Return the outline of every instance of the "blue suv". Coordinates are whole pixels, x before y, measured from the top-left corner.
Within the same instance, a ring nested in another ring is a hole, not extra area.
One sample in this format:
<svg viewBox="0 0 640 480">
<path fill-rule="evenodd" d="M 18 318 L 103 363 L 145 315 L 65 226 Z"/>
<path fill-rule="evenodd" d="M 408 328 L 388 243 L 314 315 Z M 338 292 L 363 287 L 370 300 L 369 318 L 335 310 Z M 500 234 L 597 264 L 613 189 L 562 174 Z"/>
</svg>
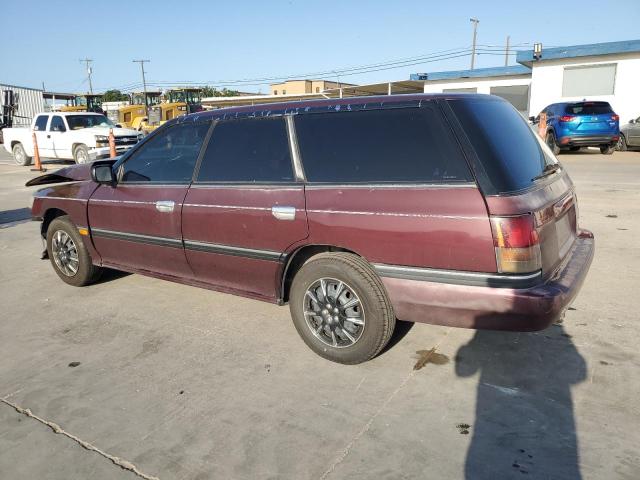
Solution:
<svg viewBox="0 0 640 480">
<path fill-rule="evenodd" d="M 583 101 L 579 102 L 567 102 L 551 104 L 542 111 L 547 116 L 547 127 L 545 141 L 555 154 L 560 153 L 561 149 L 568 149 L 572 151 L 576 151 L 585 146 L 599 147 L 602 154 L 612 154 L 619 139 L 619 117 L 612 109 L 608 102 L 596 101 Z"/>
</svg>

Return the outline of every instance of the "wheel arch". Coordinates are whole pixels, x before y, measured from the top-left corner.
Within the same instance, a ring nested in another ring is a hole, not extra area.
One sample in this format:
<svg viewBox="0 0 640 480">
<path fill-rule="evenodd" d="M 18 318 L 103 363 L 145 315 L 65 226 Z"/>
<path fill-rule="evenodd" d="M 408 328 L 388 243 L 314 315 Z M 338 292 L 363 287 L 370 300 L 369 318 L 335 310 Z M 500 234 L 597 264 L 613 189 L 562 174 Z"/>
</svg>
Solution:
<svg viewBox="0 0 640 480">
<path fill-rule="evenodd" d="M 64 215 L 68 215 L 68 213 L 58 208 L 52 207 L 46 210 L 43 216 L 41 227 L 41 234 L 43 238 L 46 238 L 47 231 L 49 226 L 54 219 Z"/>
<path fill-rule="evenodd" d="M 311 258 L 321 253 L 334 252 L 342 252 L 351 253 L 363 258 L 363 256 L 356 252 L 347 248 L 328 244 L 308 244 L 298 248 L 288 255 L 286 263 L 280 281 L 280 291 L 278 301 L 281 305 L 287 303 L 289 299 L 289 295 L 293 279 L 301 267 Z"/>
</svg>

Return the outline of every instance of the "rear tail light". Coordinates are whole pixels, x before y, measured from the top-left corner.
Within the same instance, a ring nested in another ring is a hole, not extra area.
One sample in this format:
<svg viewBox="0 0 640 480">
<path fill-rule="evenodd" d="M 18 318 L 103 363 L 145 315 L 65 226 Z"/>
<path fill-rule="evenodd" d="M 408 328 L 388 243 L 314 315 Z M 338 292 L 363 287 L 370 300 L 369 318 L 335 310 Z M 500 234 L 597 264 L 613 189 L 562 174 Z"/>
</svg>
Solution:
<svg viewBox="0 0 640 480">
<path fill-rule="evenodd" d="M 619 115 L 615 114 L 611 116 L 611 120 L 614 121 L 619 121 Z"/>
<path fill-rule="evenodd" d="M 503 273 L 531 273 L 541 269 L 541 254 L 538 233 L 535 227 L 534 217 L 528 214 L 519 216 L 505 217 L 491 217 L 491 223 L 497 262 L 498 272 Z"/>
<path fill-rule="evenodd" d="M 576 117 L 571 115 L 563 115 L 565 116 L 561 116 L 559 119 L 560 122 L 569 122 L 573 121 Z"/>
</svg>

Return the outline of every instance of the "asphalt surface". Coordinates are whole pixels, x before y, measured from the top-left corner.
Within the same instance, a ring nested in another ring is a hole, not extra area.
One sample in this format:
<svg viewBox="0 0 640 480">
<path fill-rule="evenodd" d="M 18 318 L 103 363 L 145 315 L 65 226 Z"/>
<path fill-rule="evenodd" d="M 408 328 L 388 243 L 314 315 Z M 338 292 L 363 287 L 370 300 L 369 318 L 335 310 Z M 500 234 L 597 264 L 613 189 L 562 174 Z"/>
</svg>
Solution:
<svg viewBox="0 0 640 480">
<path fill-rule="evenodd" d="M 359 366 L 339 366 L 315 356 L 297 336 L 286 308 L 135 275 L 112 274 L 95 286 L 77 289 L 60 282 L 48 262 L 40 260 L 39 225 L 28 220 L 29 189 L 23 184 L 37 173 L 11 164 L 6 154 L 0 153 L 0 466 L 1 479 L 213 479 L 300 479 L 467 478 L 640 479 L 640 398 L 638 309 L 634 305 L 640 284 L 640 153 L 629 152 L 606 156 L 588 152 L 560 156 L 577 185 L 582 226 L 595 231 L 597 253 L 585 285 L 563 324 L 537 333 L 482 332 L 425 325 L 402 324 L 390 347 L 375 359 Z M 439 355 L 420 369 L 414 370 L 420 351 L 434 349 Z"/>
</svg>

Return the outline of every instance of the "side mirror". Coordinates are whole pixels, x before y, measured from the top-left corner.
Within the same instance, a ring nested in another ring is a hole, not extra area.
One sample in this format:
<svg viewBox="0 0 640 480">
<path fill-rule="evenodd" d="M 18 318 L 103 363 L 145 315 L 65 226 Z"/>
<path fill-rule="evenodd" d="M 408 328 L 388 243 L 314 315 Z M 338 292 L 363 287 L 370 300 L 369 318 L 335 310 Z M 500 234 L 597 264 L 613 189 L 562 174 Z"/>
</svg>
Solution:
<svg viewBox="0 0 640 480">
<path fill-rule="evenodd" d="M 530 122 L 533 122 L 531 123 L 535 122 L 536 117 L 534 116 L 529 116 L 528 118 Z"/>
<path fill-rule="evenodd" d="M 112 168 L 113 162 L 107 163 L 94 163 L 91 167 L 91 179 L 96 183 L 108 185 L 115 186 L 116 182 L 116 178 Z"/>
<path fill-rule="evenodd" d="M 630 119 L 628 123 L 632 124 L 636 123 L 636 119 Z"/>
</svg>

